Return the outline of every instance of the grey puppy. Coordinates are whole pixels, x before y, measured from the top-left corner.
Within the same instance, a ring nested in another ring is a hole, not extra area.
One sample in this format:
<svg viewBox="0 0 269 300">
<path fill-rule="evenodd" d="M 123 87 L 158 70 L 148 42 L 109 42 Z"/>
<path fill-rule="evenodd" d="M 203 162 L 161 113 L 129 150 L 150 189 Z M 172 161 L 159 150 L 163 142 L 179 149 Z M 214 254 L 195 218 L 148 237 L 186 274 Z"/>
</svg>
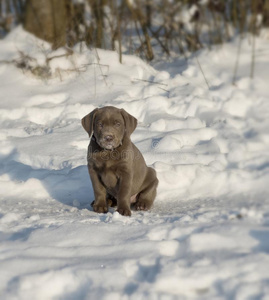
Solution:
<svg viewBox="0 0 269 300">
<path fill-rule="evenodd" d="M 107 106 L 99 109 L 94 110 L 82 119 L 82 126 L 88 133 L 91 140 L 88 149 L 88 168 L 94 191 L 95 199 L 93 206 L 94 211 L 98 213 L 104 213 L 108 212 L 108 206 L 117 205 L 117 210 L 121 215 L 130 216 L 132 211 L 130 209 L 132 202 L 137 210 L 147 210 L 151 207 L 156 196 L 156 191 L 158 183 L 155 170 L 147 166 L 142 155 L 135 145 L 130 141 L 130 136 L 137 126 L 137 120 L 123 109 L 119 109 L 111 106 Z"/>
</svg>

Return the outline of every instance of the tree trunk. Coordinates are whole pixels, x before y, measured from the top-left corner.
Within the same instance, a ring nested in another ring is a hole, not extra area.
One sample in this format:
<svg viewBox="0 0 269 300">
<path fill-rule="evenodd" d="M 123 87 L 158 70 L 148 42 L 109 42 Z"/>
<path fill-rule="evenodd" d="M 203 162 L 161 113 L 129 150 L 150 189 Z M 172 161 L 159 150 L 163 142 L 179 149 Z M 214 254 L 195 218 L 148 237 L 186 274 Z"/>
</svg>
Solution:
<svg viewBox="0 0 269 300">
<path fill-rule="evenodd" d="M 98 48 L 105 48 L 104 41 L 104 9 L 105 1 L 103 0 L 95 1 L 97 0 L 89 0 L 89 3 L 95 19 L 96 21 L 96 35 L 94 40 L 95 42 L 95 46 Z"/>
<path fill-rule="evenodd" d="M 266 27 L 269 27 L 269 0 L 265 0 L 264 3 L 263 16 L 264 18 L 263 17 L 263 22 Z"/>
<path fill-rule="evenodd" d="M 25 29 L 39 38 L 52 43 L 52 48 L 56 49 L 66 44 L 66 26 L 67 20 L 66 11 L 65 0 L 26 0 L 26 4 L 24 24 Z"/>
</svg>

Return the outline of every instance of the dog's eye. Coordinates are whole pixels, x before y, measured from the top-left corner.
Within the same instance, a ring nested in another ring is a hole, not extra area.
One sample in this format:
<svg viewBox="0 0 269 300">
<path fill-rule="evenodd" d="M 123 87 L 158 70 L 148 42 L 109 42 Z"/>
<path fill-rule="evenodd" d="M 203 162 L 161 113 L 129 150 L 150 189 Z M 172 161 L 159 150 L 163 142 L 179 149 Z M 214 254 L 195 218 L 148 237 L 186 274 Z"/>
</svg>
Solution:
<svg viewBox="0 0 269 300">
<path fill-rule="evenodd" d="M 100 122 L 97 124 L 99 128 L 102 128 L 103 126 L 104 125 Z"/>
<path fill-rule="evenodd" d="M 116 121 L 115 124 L 116 127 L 120 127 L 121 125 L 121 123 Z"/>
</svg>

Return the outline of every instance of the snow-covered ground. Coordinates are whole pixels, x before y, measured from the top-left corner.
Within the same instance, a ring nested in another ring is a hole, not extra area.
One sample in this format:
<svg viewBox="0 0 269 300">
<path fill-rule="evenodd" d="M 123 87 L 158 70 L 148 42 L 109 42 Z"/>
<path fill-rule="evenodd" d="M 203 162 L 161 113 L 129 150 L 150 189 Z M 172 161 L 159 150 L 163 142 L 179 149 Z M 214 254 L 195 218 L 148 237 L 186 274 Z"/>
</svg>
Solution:
<svg viewBox="0 0 269 300">
<path fill-rule="evenodd" d="M 50 67 L 55 76 L 49 79 L 40 79 L 9 64 L 0 63 L 0 299 L 135 299 L 239 299 L 269 299 L 269 78 L 269 39 L 256 39 L 255 75 L 253 80 L 249 79 L 252 50 L 249 37 L 243 40 L 236 85 L 231 85 L 239 40 L 210 51 L 201 51 L 197 56 L 210 86 L 209 90 L 201 73 L 196 56 L 186 61 L 178 58 L 156 61 L 153 68 L 134 56 L 124 56 L 122 66 L 116 53 L 102 50 L 92 51 L 78 46 L 72 56 L 62 57 L 63 49 L 50 53 L 48 45 L 37 40 L 18 27 L 0 45 L 0 60 L 15 60 L 22 51 L 37 60 L 30 63 L 44 64 L 45 58 L 60 55 L 50 60 Z M 139 123 L 131 138 L 142 152 L 148 164 L 155 168 L 160 182 L 154 208 L 148 212 L 133 212 L 131 217 L 123 217 L 112 209 L 108 214 L 95 214 L 90 205 L 93 195 L 86 164 L 86 155 L 89 139 L 79 120 L 96 107 L 106 105 L 123 108 L 138 119 Z"/>
</svg>

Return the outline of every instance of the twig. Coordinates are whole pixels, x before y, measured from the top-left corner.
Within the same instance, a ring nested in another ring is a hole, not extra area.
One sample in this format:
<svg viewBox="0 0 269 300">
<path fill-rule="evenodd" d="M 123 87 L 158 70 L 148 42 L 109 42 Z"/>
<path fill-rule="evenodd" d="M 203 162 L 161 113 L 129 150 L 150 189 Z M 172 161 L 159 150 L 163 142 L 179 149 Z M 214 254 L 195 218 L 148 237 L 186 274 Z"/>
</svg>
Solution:
<svg viewBox="0 0 269 300">
<path fill-rule="evenodd" d="M 250 76 L 253 80 L 254 76 L 255 62 L 255 43 L 256 37 L 255 39 L 256 34 L 255 33 L 251 36 L 253 37 L 252 46 L 252 54 L 251 67 L 251 71 Z"/>
<path fill-rule="evenodd" d="M 252 17 L 252 50 L 251 63 L 251 67 L 250 76 L 253 80 L 254 76 L 255 60 L 255 45 L 257 29 L 256 23 L 257 25 L 257 4 L 254 4 L 254 15 Z"/>
<path fill-rule="evenodd" d="M 141 79 L 133 78 L 133 80 L 141 81 L 149 83 L 163 85 L 164 86 L 168 86 L 168 84 L 164 84 L 164 83 L 157 82 L 146 80 Z"/>
<path fill-rule="evenodd" d="M 157 41 L 163 49 L 164 51 L 165 52 L 166 52 L 169 57 L 170 55 L 169 49 L 162 43 L 162 42 L 157 34 L 149 27 L 148 28 L 149 30 L 153 36 Z"/>
<path fill-rule="evenodd" d="M 160 87 L 157 87 L 160 89 L 168 93 L 170 93 L 170 91 Z"/>
<path fill-rule="evenodd" d="M 10 60 L 12 61 L 6 60 L 0 60 L 0 64 L 11 64 L 15 62 L 15 60 Z"/>
<path fill-rule="evenodd" d="M 96 100 L 96 75 L 95 64 L 94 67 L 94 97 Z"/>
<path fill-rule="evenodd" d="M 109 65 L 102 64 L 98 63 L 89 63 L 87 64 L 83 64 L 83 66 L 92 65 L 96 65 L 104 67 L 107 67 L 109 71 Z"/>
<path fill-rule="evenodd" d="M 234 73 L 232 84 L 235 85 L 236 77 L 239 64 L 240 54 L 241 50 L 242 38 L 243 40 L 242 34 L 240 34 L 240 38 L 237 50 L 236 62 L 235 63 L 234 71 L 233 75 Z"/>
<path fill-rule="evenodd" d="M 209 90 L 210 90 L 210 87 L 205 75 L 202 68 L 198 59 L 197 53 L 195 51 L 194 54 L 195 52 L 195 57 L 197 62 L 202 74 L 207 85 Z"/>
<path fill-rule="evenodd" d="M 73 51 L 68 50 L 70 51 L 66 53 L 61 55 L 51 56 L 53 57 L 48 57 L 46 58 L 46 62 L 50 62 L 48 61 L 52 60 L 56 58 L 67 57 L 73 54 Z"/>
<path fill-rule="evenodd" d="M 106 85 L 107 86 L 108 86 L 107 82 L 102 70 L 101 66 L 99 62 L 100 60 L 97 50 L 97 48 L 94 48 L 95 52 L 96 52 L 97 64 L 99 67 L 100 72 L 104 79 L 104 81 Z"/>
</svg>

